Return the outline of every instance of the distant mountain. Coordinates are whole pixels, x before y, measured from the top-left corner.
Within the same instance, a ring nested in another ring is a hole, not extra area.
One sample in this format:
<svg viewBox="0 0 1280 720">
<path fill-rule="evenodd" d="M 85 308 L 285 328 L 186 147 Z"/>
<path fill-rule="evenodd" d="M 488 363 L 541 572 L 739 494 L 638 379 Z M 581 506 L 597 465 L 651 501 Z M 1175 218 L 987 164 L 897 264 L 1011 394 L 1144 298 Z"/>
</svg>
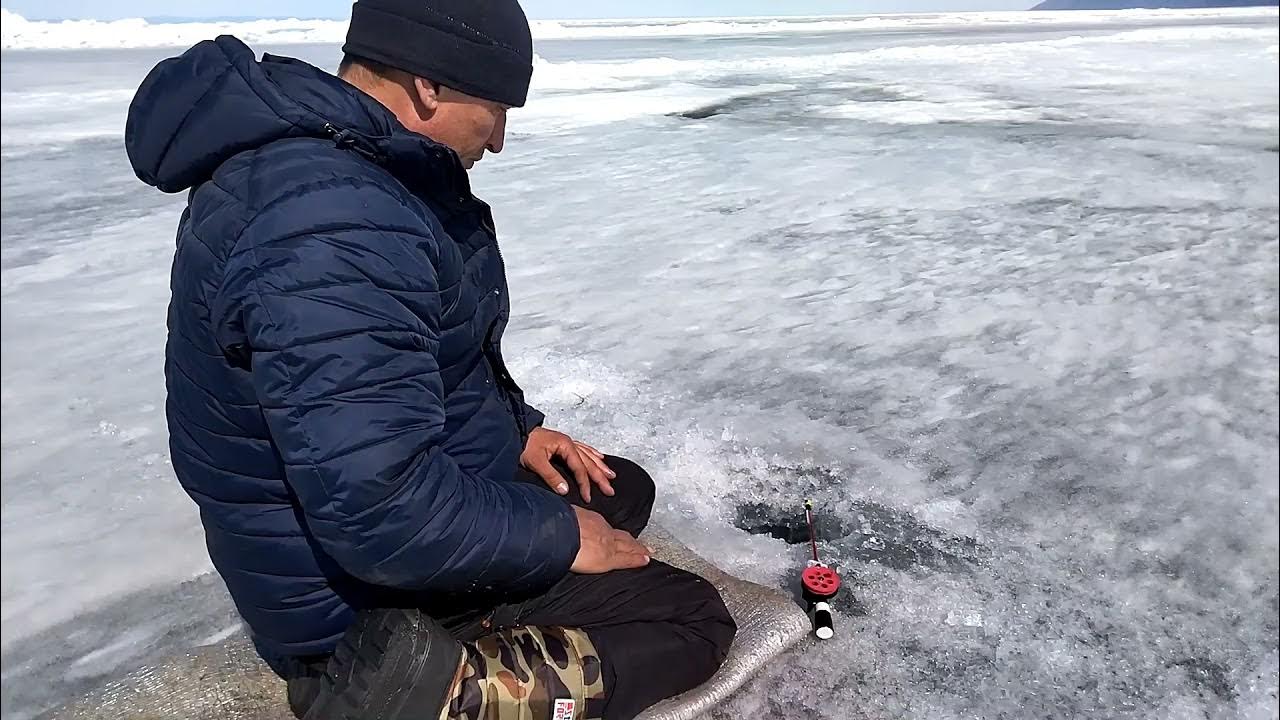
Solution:
<svg viewBox="0 0 1280 720">
<path fill-rule="evenodd" d="M 1266 6 L 1280 6 L 1280 0 L 1046 0 L 1031 9 L 1035 10 L 1107 10 L 1130 9 L 1188 8 L 1243 7 Z"/>
</svg>

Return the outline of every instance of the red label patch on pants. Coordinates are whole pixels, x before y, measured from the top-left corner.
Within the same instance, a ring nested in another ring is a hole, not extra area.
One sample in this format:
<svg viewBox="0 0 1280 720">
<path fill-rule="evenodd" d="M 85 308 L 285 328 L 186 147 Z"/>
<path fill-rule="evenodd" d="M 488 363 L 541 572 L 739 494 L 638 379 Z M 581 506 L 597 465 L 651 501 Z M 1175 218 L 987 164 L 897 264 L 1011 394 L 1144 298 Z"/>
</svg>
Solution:
<svg viewBox="0 0 1280 720">
<path fill-rule="evenodd" d="M 572 720 L 574 715 L 575 703 L 574 699 L 556 699 L 554 703 L 552 716 L 551 720 Z"/>
</svg>

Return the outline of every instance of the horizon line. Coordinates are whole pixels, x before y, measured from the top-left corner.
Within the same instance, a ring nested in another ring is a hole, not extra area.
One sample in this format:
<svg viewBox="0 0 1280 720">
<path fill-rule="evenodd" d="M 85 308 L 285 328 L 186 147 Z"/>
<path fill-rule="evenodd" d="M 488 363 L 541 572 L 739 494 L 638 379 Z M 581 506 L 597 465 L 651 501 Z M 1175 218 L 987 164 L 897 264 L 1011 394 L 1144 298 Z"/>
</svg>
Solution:
<svg viewBox="0 0 1280 720">
<path fill-rule="evenodd" d="M 634 21 L 639 20 L 665 21 L 684 20 L 801 19 L 853 18 L 858 17 L 897 15 L 916 15 L 1024 12 L 1033 11 L 1032 7 L 1014 10 L 1000 9 L 888 11 L 853 13 L 816 14 L 806 13 L 790 13 L 759 15 L 696 15 L 664 16 L 622 15 L 603 17 L 529 17 L 529 21 L 574 22 L 592 22 L 616 20 Z M 29 16 L 0 5 L 4 11 L 32 22 L 47 22 L 51 23 L 84 21 L 107 22 L 119 22 L 127 20 L 140 20 L 156 23 L 189 22 L 246 22 L 267 20 L 332 21 L 350 20 L 350 16 L 323 16 L 307 17 L 296 15 L 272 15 L 268 16 L 238 15 L 191 16 L 185 15 L 139 15 L 118 18 Z"/>
</svg>

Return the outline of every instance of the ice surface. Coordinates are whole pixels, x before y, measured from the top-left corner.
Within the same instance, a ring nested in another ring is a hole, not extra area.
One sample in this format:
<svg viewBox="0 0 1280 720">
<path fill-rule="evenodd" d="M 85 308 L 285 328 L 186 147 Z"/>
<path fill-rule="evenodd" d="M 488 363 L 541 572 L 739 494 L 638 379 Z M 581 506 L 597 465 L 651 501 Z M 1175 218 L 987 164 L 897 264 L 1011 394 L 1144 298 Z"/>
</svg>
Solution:
<svg viewBox="0 0 1280 720">
<path fill-rule="evenodd" d="M 719 712 L 721 718 L 1275 718 L 1277 677 L 1278 362 L 1277 35 L 1275 10 L 1093 14 L 885 16 L 889 34 L 852 25 L 796 28 L 752 20 L 569 25 L 591 38 L 556 38 L 542 25 L 532 103 L 511 115 L 512 142 L 474 171 L 476 189 L 494 205 L 515 298 L 508 352 L 514 372 L 554 425 L 645 463 L 662 483 L 657 514 L 682 540 L 744 578 L 787 587 L 805 552 L 786 541 L 806 496 L 820 507 L 824 555 L 841 566 L 850 590 L 836 601 L 838 637 L 791 654 Z M 4 717 L 21 718 L 141 659 L 232 633 L 236 622 L 207 567 L 197 516 L 168 469 L 160 357 L 173 229 L 182 201 L 144 189 L 128 172 L 120 145 L 123 111 L 133 87 L 166 49 L 4 51 L 2 124 L 3 604 Z M 4 16 L 4 46 L 166 44 L 207 36 L 213 27 L 24 25 Z M 323 39 L 285 21 L 256 35 L 265 48 L 333 67 L 337 45 L 284 43 Z"/>
</svg>

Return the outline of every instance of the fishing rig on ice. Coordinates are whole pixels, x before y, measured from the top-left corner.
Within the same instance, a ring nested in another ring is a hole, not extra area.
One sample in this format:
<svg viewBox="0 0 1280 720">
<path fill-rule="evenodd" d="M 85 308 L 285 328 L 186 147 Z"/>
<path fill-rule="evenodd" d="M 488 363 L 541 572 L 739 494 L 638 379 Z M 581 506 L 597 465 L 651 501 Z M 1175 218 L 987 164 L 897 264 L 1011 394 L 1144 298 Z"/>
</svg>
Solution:
<svg viewBox="0 0 1280 720">
<path fill-rule="evenodd" d="M 819 560 L 816 532 L 813 517 L 812 501 L 806 500 L 804 505 L 812 558 L 808 562 L 800 577 L 802 594 L 813 622 L 815 635 L 820 639 L 826 640 L 835 636 L 830 602 L 838 593 L 841 585 L 841 579 L 834 569 Z"/>
</svg>

